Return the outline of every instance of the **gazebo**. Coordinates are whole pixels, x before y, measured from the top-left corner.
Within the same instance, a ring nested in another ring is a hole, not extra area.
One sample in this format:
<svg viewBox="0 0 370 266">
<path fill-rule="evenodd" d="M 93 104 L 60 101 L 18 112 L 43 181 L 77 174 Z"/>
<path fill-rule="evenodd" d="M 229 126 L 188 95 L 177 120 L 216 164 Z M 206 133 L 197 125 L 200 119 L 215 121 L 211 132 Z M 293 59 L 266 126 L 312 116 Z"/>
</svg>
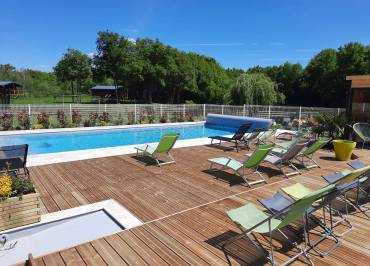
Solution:
<svg viewBox="0 0 370 266">
<path fill-rule="evenodd" d="M 103 98 L 107 100 L 117 100 L 117 101 L 123 97 L 124 93 L 124 87 L 122 86 L 100 85 L 96 85 L 90 89 L 91 95 L 96 97 Z"/>
<path fill-rule="evenodd" d="M 13 81 L 0 81 L 0 104 L 10 104 L 10 97 L 14 95 L 18 95 L 19 87 L 22 87 L 22 85 Z"/>
<path fill-rule="evenodd" d="M 351 81 L 351 85 L 348 104 L 347 107 L 347 112 L 353 116 L 356 120 L 361 121 L 365 121 L 370 119 L 370 75 L 357 75 L 353 76 L 347 76 L 345 80 Z"/>
</svg>

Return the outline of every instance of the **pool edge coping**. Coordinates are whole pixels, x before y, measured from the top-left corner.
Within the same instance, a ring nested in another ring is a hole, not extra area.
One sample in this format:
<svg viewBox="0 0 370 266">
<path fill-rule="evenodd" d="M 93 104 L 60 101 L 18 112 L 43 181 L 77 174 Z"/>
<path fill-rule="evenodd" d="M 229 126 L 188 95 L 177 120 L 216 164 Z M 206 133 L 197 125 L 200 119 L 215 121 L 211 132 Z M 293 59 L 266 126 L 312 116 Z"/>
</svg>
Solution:
<svg viewBox="0 0 370 266">
<path fill-rule="evenodd" d="M 16 135 L 35 134 L 53 133 L 72 132 L 79 132 L 90 131 L 103 130 L 118 129 L 145 128 L 169 126 L 190 125 L 204 124 L 207 121 L 198 121 L 194 122 L 185 122 L 167 123 L 145 124 L 124 125 L 112 126 L 108 126 L 86 127 L 64 128 L 41 129 L 19 130 L 4 131 L 0 131 L 0 136 L 9 136 Z"/>
</svg>

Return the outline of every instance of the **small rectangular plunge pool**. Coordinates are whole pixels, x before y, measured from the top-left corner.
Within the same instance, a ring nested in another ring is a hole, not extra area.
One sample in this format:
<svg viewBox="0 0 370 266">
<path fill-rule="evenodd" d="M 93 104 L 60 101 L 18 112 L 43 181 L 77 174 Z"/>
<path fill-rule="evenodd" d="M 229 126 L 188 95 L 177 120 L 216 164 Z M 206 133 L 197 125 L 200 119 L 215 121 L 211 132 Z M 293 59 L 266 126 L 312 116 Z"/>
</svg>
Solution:
<svg viewBox="0 0 370 266">
<path fill-rule="evenodd" d="M 29 254 L 31 253 L 33 257 L 37 257 L 78 245 L 87 242 L 106 236 L 118 233 L 126 228 L 121 225 L 109 214 L 103 209 L 100 210 L 94 211 L 42 224 L 36 224 L 30 227 L 13 230 L 8 233 L 0 235 L 0 240 L 6 238 L 6 242 L 4 246 L 0 248 L 0 265 L 10 265 L 27 260 Z"/>
</svg>

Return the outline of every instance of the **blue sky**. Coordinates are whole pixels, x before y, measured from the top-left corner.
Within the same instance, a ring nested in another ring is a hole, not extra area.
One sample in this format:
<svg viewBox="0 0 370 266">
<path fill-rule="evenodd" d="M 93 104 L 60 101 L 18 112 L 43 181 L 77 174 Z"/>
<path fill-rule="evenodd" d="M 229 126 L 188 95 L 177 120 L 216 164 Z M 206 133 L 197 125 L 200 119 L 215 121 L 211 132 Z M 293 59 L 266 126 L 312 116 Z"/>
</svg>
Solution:
<svg viewBox="0 0 370 266">
<path fill-rule="evenodd" d="M 310 0 L 263 0 L 228 1 L 224 0 L 167 0 L 137 1 L 111 0 L 100 1 L 66 0 L 31 0 L 0 0 L 1 17 L 0 22 L 0 63 L 10 63 L 19 68 L 30 68 L 49 71 L 61 57 L 67 48 L 75 48 L 87 53 L 94 53 L 97 32 L 104 30 L 114 31 L 131 38 L 143 37 L 156 38 L 165 43 L 183 50 L 196 52 L 213 57 L 226 67 L 246 68 L 256 65 L 266 66 L 280 64 L 288 61 L 293 63 L 298 62 L 305 65 L 314 54 L 325 48 L 336 48 L 345 43 L 352 41 L 370 44 L 370 1 L 364 0 Z"/>
</svg>

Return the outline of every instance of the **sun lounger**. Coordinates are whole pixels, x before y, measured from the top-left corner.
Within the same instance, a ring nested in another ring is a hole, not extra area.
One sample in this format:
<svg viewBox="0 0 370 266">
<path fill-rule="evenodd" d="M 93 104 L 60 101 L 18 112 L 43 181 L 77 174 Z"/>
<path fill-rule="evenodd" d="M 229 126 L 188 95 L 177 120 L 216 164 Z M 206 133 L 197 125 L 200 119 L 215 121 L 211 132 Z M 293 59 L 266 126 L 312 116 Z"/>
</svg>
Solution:
<svg viewBox="0 0 370 266">
<path fill-rule="evenodd" d="M 216 170 L 220 171 L 230 169 L 234 171 L 234 173 L 241 177 L 249 186 L 259 183 L 263 182 L 267 182 L 263 175 L 258 171 L 258 167 L 260 163 L 261 163 L 271 150 L 273 148 L 273 144 L 267 144 L 261 146 L 243 162 L 240 162 L 229 157 L 220 157 L 207 160 L 211 163 L 209 170 L 212 171 Z M 254 173 L 258 174 L 262 179 L 252 181 L 248 179 L 246 174 L 246 170 L 250 170 Z M 219 169 L 213 168 L 214 163 L 221 166 Z"/>
<path fill-rule="evenodd" d="M 300 220 L 303 220 L 303 236 L 305 240 L 303 248 L 299 246 L 292 240 L 291 243 L 299 252 L 283 264 L 285 265 L 290 264 L 300 256 L 304 255 L 311 265 L 312 261 L 306 252 L 311 248 L 307 246 L 308 229 L 306 216 L 313 203 L 319 199 L 325 196 L 333 190 L 334 186 L 328 187 L 318 190 L 303 198 L 294 202 L 286 208 L 274 214 L 269 215 L 256 207 L 255 205 L 250 203 L 241 207 L 225 212 L 233 222 L 239 227 L 242 232 L 238 235 L 227 240 L 222 247 L 225 248 L 228 244 L 244 237 L 247 237 L 256 247 L 261 254 L 271 261 L 272 265 L 275 265 L 274 249 L 273 245 L 272 236 L 273 232 L 279 232 L 285 239 L 289 241 L 287 235 L 280 230 L 285 227 Z M 253 233 L 257 233 L 265 235 L 269 239 L 270 251 L 268 254 L 267 252 L 259 241 L 255 240 L 249 236 Z"/>
<path fill-rule="evenodd" d="M 158 145 L 155 147 L 147 144 L 147 145 L 136 147 L 135 148 L 137 151 L 136 155 L 139 156 L 139 152 L 141 152 L 143 156 L 149 156 L 153 158 L 159 166 L 163 166 L 161 165 L 176 163 L 175 159 L 173 157 L 170 153 L 171 148 L 172 149 L 176 142 L 180 134 L 178 133 L 165 133 L 162 137 Z M 163 154 L 167 155 L 170 159 L 170 161 L 160 163 L 158 156 L 159 154 Z"/>
<path fill-rule="evenodd" d="M 0 147 L 0 172 L 8 171 L 17 174 L 23 174 L 28 177 L 29 177 L 29 171 L 27 167 L 26 167 L 28 152 L 28 144 L 21 144 L 23 145 L 18 145 L 6 146 Z"/>
<path fill-rule="evenodd" d="M 288 177 L 292 175 L 300 174 L 299 170 L 293 165 L 292 161 L 297 157 L 307 144 L 307 142 L 299 142 L 295 144 L 292 147 L 285 151 L 286 150 L 281 150 L 281 153 L 277 154 L 270 154 L 267 157 L 263 160 L 272 164 L 276 167 L 283 173 L 285 177 Z M 287 165 L 294 169 L 294 171 L 292 172 L 286 173 L 284 170 L 285 165 Z"/>
<path fill-rule="evenodd" d="M 253 124 L 244 124 L 242 125 L 241 125 L 235 134 L 230 138 L 231 137 L 217 136 L 212 136 L 208 137 L 211 139 L 211 145 L 212 145 L 214 140 L 219 140 L 219 144 L 220 146 L 222 141 L 234 143 L 235 145 L 236 150 L 238 151 L 239 145 L 242 144 L 246 145 L 247 143 L 243 138 L 245 134 L 246 134 L 248 130 L 252 125 Z"/>
</svg>

